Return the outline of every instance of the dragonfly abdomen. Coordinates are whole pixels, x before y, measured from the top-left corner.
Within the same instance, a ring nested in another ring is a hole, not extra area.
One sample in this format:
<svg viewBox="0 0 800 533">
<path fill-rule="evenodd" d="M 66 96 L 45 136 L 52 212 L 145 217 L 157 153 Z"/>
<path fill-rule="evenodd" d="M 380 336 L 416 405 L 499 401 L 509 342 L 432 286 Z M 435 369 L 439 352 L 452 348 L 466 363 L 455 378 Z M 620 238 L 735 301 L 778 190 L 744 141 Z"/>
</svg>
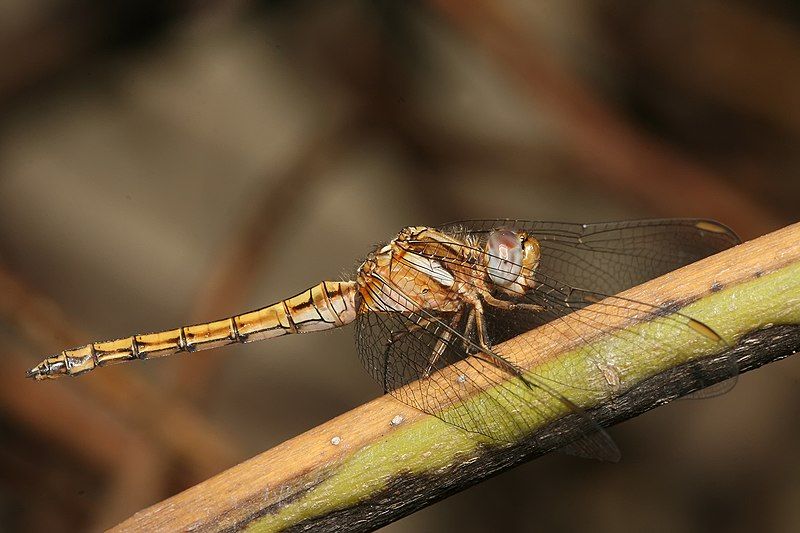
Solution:
<svg viewBox="0 0 800 533">
<path fill-rule="evenodd" d="M 67 350 L 46 359 L 28 372 L 28 376 L 37 379 L 56 378 L 65 375 L 79 375 L 90 371 L 97 367 L 140 359 L 142 360 L 214 348 L 234 343 L 245 343 L 289 334 L 330 329 L 352 322 L 356 315 L 355 302 L 356 286 L 355 282 L 333 282 L 325 281 L 293 297 L 254 311 L 220 320 L 153 333 L 135 335 L 117 340 L 91 343 L 77 348 Z"/>
<path fill-rule="evenodd" d="M 302 333 L 330 329 L 351 323 L 356 317 L 355 298 L 357 290 L 355 282 L 333 282 L 325 281 L 297 295 L 267 307 L 230 318 L 236 326 L 240 342 L 250 342 L 292 333 Z"/>
</svg>

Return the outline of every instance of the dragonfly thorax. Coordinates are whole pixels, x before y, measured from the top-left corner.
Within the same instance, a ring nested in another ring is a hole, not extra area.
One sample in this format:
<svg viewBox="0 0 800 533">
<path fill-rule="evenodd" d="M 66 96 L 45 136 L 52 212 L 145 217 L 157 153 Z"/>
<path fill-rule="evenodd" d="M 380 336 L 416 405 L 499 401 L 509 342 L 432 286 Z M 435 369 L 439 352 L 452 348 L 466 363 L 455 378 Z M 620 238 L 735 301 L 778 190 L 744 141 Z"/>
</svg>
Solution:
<svg viewBox="0 0 800 533">
<path fill-rule="evenodd" d="M 378 311 L 417 311 L 424 309 L 446 312 L 456 311 L 463 304 L 466 288 L 464 282 L 458 282 L 454 270 L 468 261 L 464 256 L 465 246 L 456 247 L 456 241 L 438 231 L 424 227 L 410 227 L 404 229 L 388 244 L 371 253 L 358 269 L 357 280 L 362 299 L 370 309 Z"/>
</svg>

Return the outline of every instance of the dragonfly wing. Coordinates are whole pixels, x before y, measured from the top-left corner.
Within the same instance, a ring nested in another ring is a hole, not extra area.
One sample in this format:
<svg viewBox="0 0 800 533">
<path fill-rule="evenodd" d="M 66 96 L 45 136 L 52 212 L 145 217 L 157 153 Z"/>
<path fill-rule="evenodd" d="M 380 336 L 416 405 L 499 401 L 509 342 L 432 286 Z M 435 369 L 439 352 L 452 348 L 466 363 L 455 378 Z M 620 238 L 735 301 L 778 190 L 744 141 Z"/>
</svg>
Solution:
<svg viewBox="0 0 800 533">
<path fill-rule="evenodd" d="M 465 329 L 469 320 L 466 313 L 409 312 L 361 312 L 356 321 L 357 344 L 362 361 L 373 376 L 388 392 L 404 403 L 433 415 L 450 424 L 500 443 L 515 442 L 532 431 L 566 416 L 572 417 L 568 430 L 561 429 L 557 441 L 541 444 L 547 449 L 568 445 L 568 452 L 576 455 L 612 461 L 619 460 L 619 451 L 610 436 L 585 412 L 549 383 L 515 368 L 504 355 L 502 349 L 493 348 L 492 356 L 504 361 L 503 366 L 472 355 L 479 350 L 471 333 Z M 393 295 L 387 291 L 385 299 Z"/>
<path fill-rule="evenodd" d="M 541 262 L 536 271 L 524 273 L 536 287 L 510 300 L 541 306 L 542 311 L 535 313 L 494 309 L 488 313 L 493 342 L 500 342 L 548 322 L 551 326 L 542 332 L 550 343 L 568 345 L 580 341 L 580 350 L 606 374 L 611 385 L 642 352 L 668 359 L 672 357 L 669 342 L 674 335 L 687 334 L 694 337 L 692 344 L 700 355 L 709 341 L 722 350 L 728 345 L 709 326 L 667 307 L 650 304 L 612 295 L 639 283 L 734 245 L 739 240 L 730 230 L 714 222 L 694 219 L 634 221 L 593 224 L 577 224 L 499 220 L 455 223 L 447 230 L 460 239 L 468 240 L 475 249 L 484 250 L 486 237 L 495 229 L 504 228 L 528 232 L 538 239 L 542 248 Z M 712 386 L 687 397 L 709 397 L 731 389 L 738 373 L 736 361 L 731 357 L 692 360 L 692 373 L 697 379 L 696 388 Z M 645 327 L 623 328 L 623 324 L 650 320 L 660 316 L 659 326 L 652 331 Z M 598 345 L 592 341 L 598 331 L 608 331 L 611 341 Z M 568 321 L 561 318 L 578 310 L 582 311 Z M 461 280 L 478 285 L 481 280 Z"/>
<path fill-rule="evenodd" d="M 608 294 L 614 294 L 740 243 L 740 239 L 732 230 L 717 222 L 701 219 L 662 219 L 593 223 L 589 224 L 498 219 L 456 222 L 442 227 L 442 231 L 463 238 L 469 236 L 482 243 L 494 229 L 503 228 L 527 232 L 540 242 L 542 254 L 539 270 L 565 284 Z"/>
</svg>

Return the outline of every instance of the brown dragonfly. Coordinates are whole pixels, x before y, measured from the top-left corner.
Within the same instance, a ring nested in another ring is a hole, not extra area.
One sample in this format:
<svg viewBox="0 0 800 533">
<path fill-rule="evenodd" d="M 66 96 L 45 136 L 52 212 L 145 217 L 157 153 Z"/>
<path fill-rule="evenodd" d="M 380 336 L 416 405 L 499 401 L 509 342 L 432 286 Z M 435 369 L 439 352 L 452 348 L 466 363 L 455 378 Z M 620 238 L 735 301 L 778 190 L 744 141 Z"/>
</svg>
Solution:
<svg viewBox="0 0 800 533">
<path fill-rule="evenodd" d="M 726 344 L 708 325 L 667 307 L 615 296 L 618 292 L 739 243 L 739 239 L 730 229 L 714 221 L 698 219 L 663 219 L 585 224 L 498 219 L 458 222 L 439 227 L 406 227 L 392 240 L 369 254 L 351 281 L 325 281 L 273 305 L 225 319 L 67 349 L 40 362 L 27 375 L 38 380 L 83 374 L 101 366 L 208 349 L 234 343 L 246 343 L 289 334 L 333 329 L 354 322 L 358 349 L 363 364 L 384 389 L 405 403 L 468 431 L 505 443 L 545 421 L 570 413 L 576 421 L 574 435 L 564 444 L 569 453 L 609 460 L 619 459 L 618 447 L 590 416 L 568 397 L 569 382 L 521 368 L 503 341 L 522 339 L 513 349 L 534 352 L 543 345 L 573 344 L 589 331 L 598 331 L 623 313 L 659 318 L 671 331 L 701 336 L 707 342 Z M 611 332 L 616 341 L 613 355 L 594 347 L 585 353 L 585 362 L 602 370 L 612 355 L 616 362 L 645 351 L 663 350 L 669 339 L 646 334 L 643 330 L 620 328 Z M 580 331 L 563 317 L 580 310 Z M 734 378 L 738 372 L 734 361 L 724 365 L 725 378 Z M 709 381 L 720 381 L 720 366 L 709 369 Z M 521 334 L 543 325 L 541 337 Z M 557 375 L 570 375 L 568 367 Z"/>
</svg>

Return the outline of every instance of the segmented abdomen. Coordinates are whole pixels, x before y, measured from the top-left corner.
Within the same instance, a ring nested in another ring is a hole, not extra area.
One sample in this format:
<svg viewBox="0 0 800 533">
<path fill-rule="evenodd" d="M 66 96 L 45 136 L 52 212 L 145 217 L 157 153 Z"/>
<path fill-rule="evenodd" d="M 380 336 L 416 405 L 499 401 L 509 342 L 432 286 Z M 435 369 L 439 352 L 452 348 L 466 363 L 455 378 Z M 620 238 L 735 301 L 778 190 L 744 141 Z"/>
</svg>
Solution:
<svg viewBox="0 0 800 533">
<path fill-rule="evenodd" d="M 330 329 L 352 322 L 356 317 L 355 296 L 357 290 L 355 282 L 333 282 L 325 281 L 295 296 L 260 309 L 221 320 L 154 333 L 136 335 L 117 340 L 91 343 L 78 348 L 66 350 L 45 360 L 29 371 L 29 375 L 37 379 L 55 378 L 64 375 L 78 375 L 92 370 L 96 367 L 140 359 L 148 359 L 213 348 L 234 343 L 245 343 L 289 334 Z"/>
</svg>

